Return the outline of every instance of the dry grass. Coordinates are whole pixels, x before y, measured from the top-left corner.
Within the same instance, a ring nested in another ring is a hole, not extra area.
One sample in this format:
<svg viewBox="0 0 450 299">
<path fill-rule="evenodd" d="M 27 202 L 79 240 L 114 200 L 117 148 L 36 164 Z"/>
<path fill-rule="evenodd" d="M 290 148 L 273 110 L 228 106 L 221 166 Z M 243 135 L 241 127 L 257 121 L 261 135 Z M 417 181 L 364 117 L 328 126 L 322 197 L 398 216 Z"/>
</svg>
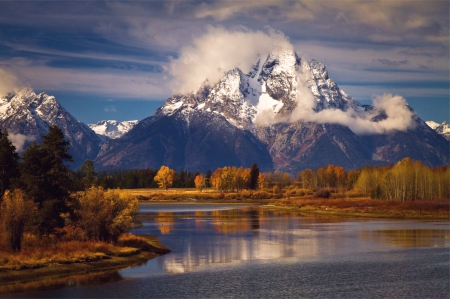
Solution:
<svg viewBox="0 0 450 299">
<path fill-rule="evenodd" d="M 369 213 L 382 215 L 387 214 L 397 216 L 410 216 L 429 215 L 441 217 L 448 217 L 450 210 L 450 203 L 448 199 L 411 201 L 403 202 L 393 201 L 373 200 L 366 197 L 358 197 L 346 199 L 317 199 L 309 197 L 305 197 L 301 198 L 284 199 L 271 201 L 270 203 L 278 206 L 291 207 L 297 208 L 301 210 L 322 210 L 333 212 L 347 212 Z"/>
<path fill-rule="evenodd" d="M 139 253 L 141 249 L 139 247 L 123 246 L 119 246 L 102 242 L 86 241 L 62 241 L 58 242 L 51 239 L 40 240 L 33 236 L 27 235 L 24 240 L 23 248 L 21 252 L 16 253 L 0 250 L 0 271 L 15 269 L 29 269 L 38 268 L 55 264 L 63 264 L 87 262 L 108 258 L 112 256 L 127 256 Z"/>
</svg>

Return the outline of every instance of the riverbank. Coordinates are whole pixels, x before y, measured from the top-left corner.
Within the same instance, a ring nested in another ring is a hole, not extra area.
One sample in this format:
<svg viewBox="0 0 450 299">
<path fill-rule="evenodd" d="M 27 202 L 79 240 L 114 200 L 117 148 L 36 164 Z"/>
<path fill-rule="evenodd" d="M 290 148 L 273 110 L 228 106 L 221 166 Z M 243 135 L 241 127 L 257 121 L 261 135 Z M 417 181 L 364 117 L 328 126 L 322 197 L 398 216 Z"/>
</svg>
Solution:
<svg viewBox="0 0 450 299">
<path fill-rule="evenodd" d="M 159 242 L 156 237 L 148 236 L 143 236 L 135 237 L 131 236 L 119 241 L 119 246 L 112 247 L 108 246 L 98 247 L 98 252 L 93 251 L 92 254 L 87 254 L 74 258 L 72 254 L 65 252 L 65 257 L 51 258 L 42 258 L 36 262 L 35 255 L 31 255 L 28 261 L 26 257 L 18 264 L 4 259 L 8 257 L 3 256 L 3 266 L 0 267 L 0 293 L 8 293 L 14 290 L 16 285 L 21 285 L 20 288 L 23 289 L 23 284 L 28 283 L 32 285 L 45 283 L 45 281 L 52 281 L 66 277 L 77 275 L 83 275 L 100 272 L 110 271 L 118 269 L 142 264 L 154 258 L 172 251 Z M 84 246 L 81 242 L 80 246 Z"/>
<path fill-rule="evenodd" d="M 348 217 L 378 218 L 399 219 L 413 219 L 450 220 L 450 201 L 446 199 L 429 201 L 424 200 L 404 202 L 374 200 L 369 198 L 335 199 L 297 198 L 295 199 L 287 199 L 273 200 L 264 208 L 267 209 L 288 211 L 310 216 L 325 216 Z"/>
</svg>

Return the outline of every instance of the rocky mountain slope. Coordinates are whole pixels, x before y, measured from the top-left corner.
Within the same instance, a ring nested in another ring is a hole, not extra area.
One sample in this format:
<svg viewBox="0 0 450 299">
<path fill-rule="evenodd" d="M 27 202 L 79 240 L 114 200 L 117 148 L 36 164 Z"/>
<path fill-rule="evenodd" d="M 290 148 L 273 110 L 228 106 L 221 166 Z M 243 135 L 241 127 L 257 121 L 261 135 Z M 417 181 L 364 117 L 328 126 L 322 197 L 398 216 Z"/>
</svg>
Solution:
<svg viewBox="0 0 450 299">
<path fill-rule="evenodd" d="M 426 121 L 426 124 L 435 131 L 439 134 L 443 136 L 446 140 L 450 141 L 450 125 L 446 122 L 445 121 L 441 124 L 438 123 L 433 121 Z"/>
<path fill-rule="evenodd" d="M 50 126 L 55 124 L 61 128 L 71 147 L 70 154 L 74 157 L 74 162 L 69 166 L 73 169 L 77 169 L 87 159 L 95 159 L 101 147 L 102 142 L 98 136 L 86 125 L 80 122 L 63 108 L 59 103 L 56 98 L 45 93 L 36 94 L 30 88 L 26 88 L 14 94 L 10 94 L 6 97 L 0 98 L 0 124 L 1 128 L 6 129 L 17 138 L 21 138 L 24 143 L 23 149 L 33 141 L 41 142 L 41 136 L 47 133 Z"/>
<path fill-rule="evenodd" d="M 173 96 L 152 116 L 144 120 L 122 138 L 108 141 L 102 148 L 96 160 L 97 168 L 119 168 L 159 167 L 164 164 L 176 169 L 182 168 L 194 171 L 214 170 L 218 166 L 232 165 L 249 167 L 255 161 L 263 170 L 276 169 L 293 173 L 306 168 L 314 168 L 330 164 L 338 164 L 348 168 L 355 168 L 370 164 L 383 164 L 394 163 L 408 156 L 431 166 L 449 163 L 449 143 L 426 125 L 409 106 L 402 107 L 412 115 L 412 124 L 408 129 L 394 130 L 368 135 L 357 134 L 345 125 L 326 121 L 305 121 L 304 115 L 314 115 L 322 111 L 329 111 L 331 115 L 344 112 L 356 118 L 368 119 L 373 123 L 381 122 L 388 117 L 385 110 L 373 106 L 361 105 L 340 89 L 330 77 L 324 65 L 315 60 L 307 61 L 300 59 L 294 52 L 282 52 L 257 61 L 251 71 L 246 74 L 238 68 L 229 71 L 215 84 L 204 86 L 195 93 Z M 306 98 L 301 105 L 297 101 L 298 95 Z M 303 113 L 303 119 L 297 116 Z"/>
<path fill-rule="evenodd" d="M 107 141 L 109 139 L 114 139 L 119 138 L 129 131 L 138 124 L 139 120 L 125 121 L 119 122 L 115 120 L 102 120 L 95 124 L 87 124 L 103 141 Z"/>
</svg>

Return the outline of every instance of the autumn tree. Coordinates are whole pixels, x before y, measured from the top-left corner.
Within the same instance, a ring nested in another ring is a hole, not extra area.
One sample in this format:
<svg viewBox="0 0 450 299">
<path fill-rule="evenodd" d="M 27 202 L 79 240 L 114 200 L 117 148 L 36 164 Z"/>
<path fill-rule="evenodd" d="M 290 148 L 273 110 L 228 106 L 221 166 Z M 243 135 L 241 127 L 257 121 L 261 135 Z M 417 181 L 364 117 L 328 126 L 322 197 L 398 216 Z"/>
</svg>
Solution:
<svg viewBox="0 0 450 299">
<path fill-rule="evenodd" d="M 171 169 L 168 167 L 163 165 L 159 170 L 154 178 L 154 179 L 158 184 L 159 187 L 165 189 L 167 191 L 168 187 L 172 186 L 176 174 L 175 170 Z"/>
<path fill-rule="evenodd" d="M 20 174 L 19 167 L 19 156 L 16 151 L 16 148 L 8 138 L 8 132 L 6 129 L 2 132 L 0 128 L 0 199 L 6 190 L 10 189 L 14 181 L 19 178 Z"/>
<path fill-rule="evenodd" d="M 12 191 L 8 190 L 4 194 L 2 202 L 0 206 L 0 235 L 3 235 L 5 239 L 5 243 L 11 251 L 20 251 L 23 237 L 26 226 L 29 223 L 30 217 L 34 211 L 33 203 L 29 200 L 25 200 L 25 195 L 21 190 L 17 189 Z"/>
<path fill-rule="evenodd" d="M 302 184 L 302 186 L 305 190 L 305 188 L 312 189 L 313 187 L 313 171 L 310 169 L 306 169 L 301 172 Z"/>
<path fill-rule="evenodd" d="M 139 205 L 138 200 L 126 192 L 118 189 L 105 190 L 101 187 L 94 186 L 83 192 L 74 193 L 72 196 L 76 203 L 76 207 L 75 213 L 79 220 L 79 225 L 83 230 L 87 239 L 111 242 L 115 242 L 120 235 L 132 228 L 133 224 L 133 215 L 138 211 Z"/>
<path fill-rule="evenodd" d="M 205 176 L 201 174 L 198 174 L 195 178 L 194 182 L 197 189 L 199 189 L 201 191 L 206 187 L 206 183 Z"/>
<path fill-rule="evenodd" d="M 222 173 L 222 168 L 217 168 L 211 176 L 210 178 L 211 184 L 211 185 L 216 191 L 221 190 L 222 190 L 222 181 L 221 177 Z"/>
<path fill-rule="evenodd" d="M 265 174 L 260 172 L 258 176 L 258 186 L 260 190 L 264 190 L 264 189 L 268 188 L 268 183 L 266 177 L 266 175 Z"/>
</svg>

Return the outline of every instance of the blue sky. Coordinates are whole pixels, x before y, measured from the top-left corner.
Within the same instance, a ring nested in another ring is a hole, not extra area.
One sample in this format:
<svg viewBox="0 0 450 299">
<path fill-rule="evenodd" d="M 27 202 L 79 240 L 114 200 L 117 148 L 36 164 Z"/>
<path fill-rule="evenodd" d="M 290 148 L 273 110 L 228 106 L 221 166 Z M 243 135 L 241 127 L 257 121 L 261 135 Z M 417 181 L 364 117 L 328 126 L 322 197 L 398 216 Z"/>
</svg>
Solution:
<svg viewBox="0 0 450 299">
<path fill-rule="evenodd" d="M 391 93 L 403 96 L 423 120 L 450 121 L 449 94 L 449 1 L 362 1 L 356 0 L 334 1 L 286 1 L 282 0 L 252 1 L 178 1 L 0 1 L 0 92 L 4 94 L 22 86 L 30 86 L 37 92 L 45 91 L 57 97 L 66 110 L 85 123 L 94 123 L 103 119 L 130 120 L 148 117 L 174 92 L 171 75 L 166 72 L 173 59 L 177 59 L 181 49 L 190 45 L 192 41 L 206 33 L 211 26 L 228 30 L 240 29 L 253 31 L 277 30 L 287 36 L 299 55 L 308 59 L 317 59 L 325 64 L 332 79 L 346 92 L 360 102 L 368 105 L 376 94 Z"/>
</svg>

